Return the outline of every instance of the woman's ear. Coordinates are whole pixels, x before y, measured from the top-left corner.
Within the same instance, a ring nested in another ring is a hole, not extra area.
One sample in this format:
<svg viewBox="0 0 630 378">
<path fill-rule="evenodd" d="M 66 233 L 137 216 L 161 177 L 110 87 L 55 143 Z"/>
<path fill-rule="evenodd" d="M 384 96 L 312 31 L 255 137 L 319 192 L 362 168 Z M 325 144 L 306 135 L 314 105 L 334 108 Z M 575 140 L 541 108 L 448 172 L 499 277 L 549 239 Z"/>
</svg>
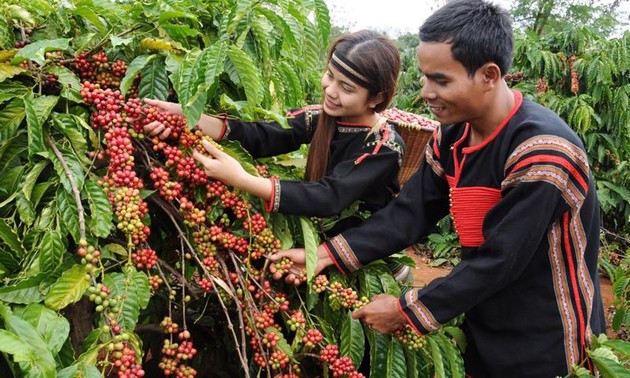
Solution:
<svg viewBox="0 0 630 378">
<path fill-rule="evenodd" d="M 383 103 L 384 97 L 383 92 L 380 92 L 368 100 L 368 106 L 372 109 L 373 109 L 378 106 L 382 101 Z"/>
</svg>

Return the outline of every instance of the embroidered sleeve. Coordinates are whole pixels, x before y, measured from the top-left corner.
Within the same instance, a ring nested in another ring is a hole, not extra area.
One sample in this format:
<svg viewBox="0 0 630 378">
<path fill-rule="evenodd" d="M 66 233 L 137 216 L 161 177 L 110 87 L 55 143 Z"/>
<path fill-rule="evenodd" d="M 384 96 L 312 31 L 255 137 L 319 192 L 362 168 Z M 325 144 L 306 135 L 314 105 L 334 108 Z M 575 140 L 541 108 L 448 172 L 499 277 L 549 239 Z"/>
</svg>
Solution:
<svg viewBox="0 0 630 378">
<path fill-rule="evenodd" d="M 222 139 L 226 139 L 239 141 L 243 147 L 255 158 L 275 156 L 297 150 L 303 144 L 307 144 L 311 142 L 313 124 L 316 123 L 317 113 L 314 109 L 305 108 L 289 112 L 286 119 L 289 127 L 287 128 L 278 122 L 274 121 L 266 121 L 248 122 L 240 120 L 230 120 L 225 124 L 223 132 Z"/>
<path fill-rule="evenodd" d="M 504 191 L 523 183 L 542 182 L 552 185 L 558 189 L 567 205 L 572 208 L 579 208 L 583 202 L 588 191 L 588 186 L 590 171 L 586 154 L 582 149 L 563 138 L 551 135 L 540 135 L 529 139 L 520 144 L 509 157 L 505 165 L 505 178 L 502 183 L 502 190 Z"/>
<path fill-rule="evenodd" d="M 332 239 L 325 242 L 331 258 L 342 273 L 352 272 L 372 261 L 386 257 L 416 243 L 419 239 L 427 234 L 437 221 L 446 215 L 448 211 L 448 188 L 445 180 L 435 176 L 427 164 L 423 161 L 417 173 L 412 176 L 402 190 L 397 198 L 393 200 L 384 208 L 375 213 L 358 227 L 350 229 Z"/>
</svg>

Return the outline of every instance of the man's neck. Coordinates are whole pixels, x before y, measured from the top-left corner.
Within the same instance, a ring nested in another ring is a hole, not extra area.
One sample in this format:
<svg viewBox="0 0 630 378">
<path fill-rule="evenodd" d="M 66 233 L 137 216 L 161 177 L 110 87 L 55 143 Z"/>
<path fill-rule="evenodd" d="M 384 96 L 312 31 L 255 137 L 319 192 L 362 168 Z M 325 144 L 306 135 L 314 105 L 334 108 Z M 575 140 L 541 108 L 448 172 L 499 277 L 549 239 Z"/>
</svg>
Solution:
<svg viewBox="0 0 630 378">
<path fill-rule="evenodd" d="M 500 126 L 501 122 L 508 116 L 514 107 L 515 101 L 512 90 L 506 85 L 502 85 L 493 95 L 492 99 L 485 111 L 484 116 L 474 121 L 470 122 L 471 130 L 469 138 L 468 145 L 472 147 L 481 143 L 492 135 L 496 129 Z"/>
</svg>

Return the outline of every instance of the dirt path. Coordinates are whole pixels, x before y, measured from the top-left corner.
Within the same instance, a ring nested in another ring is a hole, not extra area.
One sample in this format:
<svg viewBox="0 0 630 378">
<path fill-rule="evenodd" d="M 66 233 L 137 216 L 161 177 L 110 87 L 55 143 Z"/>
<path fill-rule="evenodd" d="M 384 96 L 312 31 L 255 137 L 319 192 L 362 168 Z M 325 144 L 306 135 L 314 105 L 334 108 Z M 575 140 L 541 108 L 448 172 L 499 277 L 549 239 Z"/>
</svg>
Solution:
<svg viewBox="0 0 630 378">
<path fill-rule="evenodd" d="M 411 249 L 408 249 L 407 254 L 416 262 L 416 268 L 412 270 L 414 277 L 414 286 L 420 287 L 424 286 L 433 280 L 433 279 L 445 276 L 450 272 L 450 268 L 436 267 L 429 266 L 429 259 L 417 253 Z M 614 297 L 610 280 L 602 277 L 600 280 L 600 285 L 604 307 L 607 319 L 607 336 L 610 338 L 615 338 L 617 337 L 610 324 L 612 304 Z"/>
</svg>

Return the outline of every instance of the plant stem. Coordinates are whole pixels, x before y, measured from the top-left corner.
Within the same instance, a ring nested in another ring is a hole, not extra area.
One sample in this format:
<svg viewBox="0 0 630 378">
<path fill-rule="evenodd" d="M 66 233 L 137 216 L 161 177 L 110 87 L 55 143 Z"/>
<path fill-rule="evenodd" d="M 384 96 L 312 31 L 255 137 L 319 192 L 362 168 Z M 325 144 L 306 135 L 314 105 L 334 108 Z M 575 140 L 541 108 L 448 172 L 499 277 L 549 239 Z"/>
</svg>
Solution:
<svg viewBox="0 0 630 378">
<path fill-rule="evenodd" d="M 70 170 L 63 156 L 56 146 L 54 142 L 49 135 L 47 141 L 53 151 L 60 162 L 69 181 L 72 189 L 74 198 L 77 205 L 79 222 L 80 240 L 86 240 L 86 232 L 85 221 L 84 208 L 81 201 L 80 194 L 78 187 Z"/>
</svg>

